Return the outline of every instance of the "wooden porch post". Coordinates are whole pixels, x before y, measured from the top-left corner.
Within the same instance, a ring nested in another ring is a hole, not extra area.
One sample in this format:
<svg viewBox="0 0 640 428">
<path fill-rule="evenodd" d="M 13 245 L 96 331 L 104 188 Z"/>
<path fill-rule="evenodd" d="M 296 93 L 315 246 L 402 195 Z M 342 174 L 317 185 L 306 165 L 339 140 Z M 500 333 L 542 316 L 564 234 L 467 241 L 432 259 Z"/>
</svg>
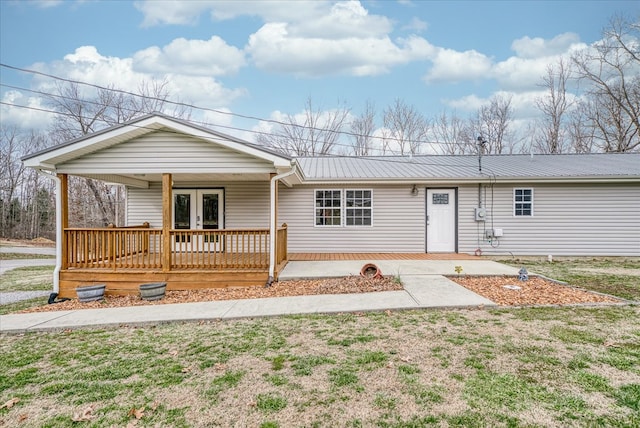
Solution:
<svg viewBox="0 0 640 428">
<path fill-rule="evenodd" d="M 163 173 L 162 178 L 162 195 L 163 207 L 162 212 L 163 220 L 162 224 L 163 248 L 162 270 L 167 273 L 171 268 L 171 263 L 172 249 L 170 232 L 171 228 L 172 216 L 172 174 L 168 173 Z"/>
<path fill-rule="evenodd" d="M 270 229 L 274 234 L 274 251 L 277 251 L 278 245 L 278 236 L 277 232 L 278 226 L 277 220 L 278 214 L 277 216 L 278 210 L 278 190 L 279 186 L 277 181 L 275 184 L 273 197 L 275 202 L 275 208 L 273 211 L 273 218 L 270 218 L 271 223 L 270 225 Z M 278 174 L 272 173 L 270 175 L 270 180 Z M 273 256 L 269 255 L 270 259 Z"/>
<path fill-rule="evenodd" d="M 60 181 L 60 199 L 61 205 L 59 214 L 61 217 L 61 246 L 62 250 L 61 265 L 62 270 L 68 269 L 68 248 L 67 235 L 65 231 L 69 226 L 69 218 L 68 214 L 69 210 L 68 195 L 68 174 L 56 174 Z"/>
</svg>

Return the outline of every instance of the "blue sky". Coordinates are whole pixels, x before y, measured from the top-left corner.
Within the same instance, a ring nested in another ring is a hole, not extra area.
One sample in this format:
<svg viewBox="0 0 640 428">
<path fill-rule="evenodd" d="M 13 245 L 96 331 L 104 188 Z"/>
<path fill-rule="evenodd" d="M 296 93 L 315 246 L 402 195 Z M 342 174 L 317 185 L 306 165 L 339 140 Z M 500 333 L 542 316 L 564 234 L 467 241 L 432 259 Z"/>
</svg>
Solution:
<svg viewBox="0 0 640 428">
<path fill-rule="evenodd" d="M 308 98 L 319 108 L 330 110 L 341 102 L 358 114 L 369 99 L 380 112 L 399 98 L 431 118 L 446 109 L 463 116 L 472 114 L 495 93 L 511 95 L 517 118 L 526 119 L 535 116 L 534 100 L 540 93 L 539 81 L 547 65 L 575 50 L 597 41 L 610 18 L 617 13 L 639 19 L 640 3 L 633 1 L 380 1 L 180 1 L 4 1 L 0 1 L 0 62 L 10 66 L 38 70 L 61 77 L 135 91 L 140 81 L 166 77 L 173 98 L 196 106 L 267 119 L 281 119 L 284 115 L 301 113 Z M 52 82 L 3 67 L 0 71 L 0 99 L 9 104 L 43 106 L 37 95 L 5 86 L 49 91 Z M 45 129 L 52 115 L 0 104 L 2 124 Z M 247 129 L 256 128 L 259 124 L 230 115 L 217 115 L 194 110 L 194 118 Z M 251 140 L 251 133 L 238 134 Z"/>
</svg>

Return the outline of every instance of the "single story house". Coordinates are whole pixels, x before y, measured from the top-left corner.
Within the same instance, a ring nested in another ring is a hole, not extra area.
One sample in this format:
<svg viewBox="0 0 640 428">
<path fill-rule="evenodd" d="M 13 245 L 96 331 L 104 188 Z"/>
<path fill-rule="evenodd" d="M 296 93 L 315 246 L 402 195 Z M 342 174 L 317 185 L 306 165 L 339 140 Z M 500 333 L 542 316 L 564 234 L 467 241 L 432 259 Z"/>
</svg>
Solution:
<svg viewBox="0 0 640 428">
<path fill-rule="evenodd" d="M 58 262 L 55 273 L 55 286 L 61 297 L 74 295 L 73 289 L 80 284 L 103 282 L 110 293 L 132 293 L 141 282 L 168 281 L 170 290 L 235 285 L 262 285 L 274 279 L 293 254 L 390 253 L 469 255 L 640 256 L 640 153 L 606 154 L 453 156 L 403 156 L 357 157 L 338 156 L 290 157 L 219 132 L 161 114 L 153 114 L 31 154 L 23 159 L 25 165 L 50 175 L 57 182 L 57 230 Z M 84 229 L 69 227 L 67 178 L 72 175 L 122 184 L 126 190 L 126 224 L 118 227 Z"/>
</svg>

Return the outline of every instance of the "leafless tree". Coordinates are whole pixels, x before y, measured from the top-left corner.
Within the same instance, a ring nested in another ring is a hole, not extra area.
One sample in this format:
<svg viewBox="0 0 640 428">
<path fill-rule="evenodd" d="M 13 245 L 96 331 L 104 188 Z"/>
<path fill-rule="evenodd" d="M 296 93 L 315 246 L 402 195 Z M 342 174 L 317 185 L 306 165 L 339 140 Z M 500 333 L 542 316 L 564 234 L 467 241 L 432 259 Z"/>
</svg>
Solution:
<svg viewBox="0 0 640 428">
<path fill-rule="evenodd" d="M 466 120 L 462 119 L 454 112 L 449 114 L 444 110 L 433 122 L 432 132 L 438 144 L 439 153 L 451 155 L 460 154 L 467 154 L 473 152 L 473 144 L 469 144 L 471 138 L 467 129 L 469 125 Z"/>
<path fill-rule="evenodd" d="M 596 139 L 593 127 L 589 117 L 591 117 L 590 104 L 586 102 L 578 102 L 570 111 L 568 115 L 567 126 L 567 131 L 571 145 L 571 150 L 576 153 L 590 153 L 598 150 L 595 144 Z"/>
<path fill-rule="evenodd" d="M 350 130 L 353 138 L 352 154 L 356 156 L 367 156 L 372 154 L 373 136 L 376 127 L 375 124 L 375 117 L 376 115 L 374 102 L 367 101 L 364 111 L 357 117 L 353 119 L 350 126 Z"/>
<path fill-rule="evenodd" d="M 464 139 L 469 145 L 469 147 L 474 147 L 474 153 L 477 153 L 477 147 L 475 143 L 477 137 L 481 137 L 486 143 L 484 150 L 485 154 L 493 154 L 512 153 L 515 149 L 515 144 L 511 130 L 511 124 L 513 120 L 512 96 L 494 95 L 487 104 L 482 106 L 478 111 L 475 117 L 471 119 L 464 133 Z"/>
<path fill-rule="evenodd" d="M 556 64 L 552 64 L 547 67 L 546 75 L 542 77 L 542 83 L 539 85 L 544 88 L 546 92 L 544 96 L 536 99 L 535 104 L 542 114 L 537 134 L 535 138 L 535 145 L 538 151 L 545 153 L 564 153 L 568 148 L 568 143 L 565 130 L 567 114 L 572 105 L 567 93 L 567 84 L 571 76 L 571 71 L 569 66 L 564 59 L 560 59 Z"/>
<path fill-rule="evenodd" d="M 344 129 L 350 110 L 343 106 L 337 108 L 333 110 L 324 111 L 320 109 L 315 109 L 312 100 L 308 97 L 304 111 L 301 115 L 287 115 L 286 122 L 280 123 L 273 133 L 258 135 L 257 142 L 287 155 L 304 156 L 324 155 L 333 153 Z"/>
<path fill-rule="evenodd" d="M 430 122 L 413 106 L 407 104 L 402 100 L 396 99 L 394 103 L 383 111 L 383 152 L 402 155 L 421 153 L 428 140 L 430 129 Z"/>
<path fill-rule="evenodd" d="M 0 130 L 0 217 L 1 221 L 0 228 L 0 236 L 7 237 L 12 237 L 16 223 L 19 221 L 19 205 L 16 197 L 24 177 L 24 167 L 20 159 L 20 155 L 23 151 L 22 142 L 18 137 L 16 128 L 8 128 L 3 126 Z"/>
<path fill-rule="evenodd" d="M 586 86 L 582 110 L 589 122 L 597 145 L 603 151 L 625 152 L 640 150 L 640 21 L 631 22 L 619 16 L 611 19 L 609 26 L 603 30 L 603 39 L 586 49 L 575 53 L 571 59 L 578 77 Z"/>
<path fill-rule="evenodd" d="M 53 186 L 32 170 L 26 170 L 20 159 L 25 154 L 39 150 L 46 146 L 44 136 L 33 132 L 27 133 L 22 133 L 17 129 L 2 126 L 0 130 L 0 236 L 14 238 L 28 239 L 43 236 L 52 239 L 55 235 L 55 205 L 53 201 Z"/>
<path fill-rule="evenodd" d="M 169 93 L 166 89 L 167 81 L 153 81 L 149 83 L 143 82 L 139 88 L 139 95 L 118 90 L 113 87 L 93 89 L 74 83 L 58 83 L 55 91 L 48 97 L 47 104 L 59 113 L 55 118 L 50 135 L 57 142 L 63 142 L 86 135 L 104 128 L 128 121 L 145 114 L 163 110 L 168 104 Z M 115 217 L 117 204 L 123 203 L 117 197 L 124 192 L 118 192 L 116 187 L 91 179 L 80 179 L 72 178 L 69 183 L 70 193 L 70 203 L 86 207 L 87 201 L 93 198 L 97 211 L 92 210 L 89 214 L 85 211 L 81 214 L 71 209 L 70 221 L 85 226 L 104 226 L 110 223 L 120 224 Z M 172 112 L 180 117 L 188 116 L 191 111 L 178 102 Z M 87 193 L 81 187 L 81 182 L 89 189 Z"/>
</svg>

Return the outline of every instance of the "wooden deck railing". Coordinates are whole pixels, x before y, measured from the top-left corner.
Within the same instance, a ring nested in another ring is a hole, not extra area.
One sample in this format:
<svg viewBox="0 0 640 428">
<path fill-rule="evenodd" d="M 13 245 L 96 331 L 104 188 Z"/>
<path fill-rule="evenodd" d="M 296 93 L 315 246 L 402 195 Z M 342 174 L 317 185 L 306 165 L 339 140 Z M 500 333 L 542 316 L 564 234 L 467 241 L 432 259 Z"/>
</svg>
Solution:
<svg viewBox="0 0 640 428">
<path fill-rule="evenodd" d="M 264 269 L 269 267 L 269 229 L 249 229 L 235 230 L 225 229 L 223 230 L 171 230 L 173 253 L 171 268 L 176 269 L 194 268 L 203 269 Z"/>
<path fill-rule="evenodd" d="M 86 228 L 68 228 L 64 230 L 63 258 L 62 269 L 75 268 L 146 269 L 161 269 L 164 257 L 162 229 L 150 229 L 144 226 L 139 227 L 90 229 Z M 269 237 L 270 233 L 268 229 L 243 229 L 239 230 L 225 229 L 223 230 L 170 230 L 171 244 L 171 264 L 169 270 L 195 269 L 206 270 L 252 270 L 269 269 Z M 286 224 L 277 231 L 278 244 L 276 250 L 276 263 L 280 264 L 287 259 L 287 233 Z"/>
<path fill-rule="evenodd" d="M 121 268 L 161 268 L 161 241 L 162 230 L 142 227 L 136 228 L 102 228 L 98 229 L 78 228 L 69 228 L 64 230 L 64 237 L 63 268 L 86 268 L 95 267 L 116 269 Z"/>
</svg>

